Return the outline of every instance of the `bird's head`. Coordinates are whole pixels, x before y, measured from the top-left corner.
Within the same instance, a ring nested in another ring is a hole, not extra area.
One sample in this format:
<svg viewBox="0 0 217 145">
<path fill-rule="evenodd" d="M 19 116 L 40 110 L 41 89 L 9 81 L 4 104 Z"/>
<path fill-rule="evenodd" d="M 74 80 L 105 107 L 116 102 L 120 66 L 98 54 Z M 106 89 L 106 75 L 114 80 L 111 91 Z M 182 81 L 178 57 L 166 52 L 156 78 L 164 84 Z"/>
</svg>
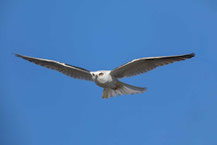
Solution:
<svg viewBox="0 0 217 145">
<path fill-rule="evenodd" d="M 104 73 L 99 71 L 100 72 L 91 72 L 92 78 L 94 80 L 98 78 L 99 78 L 104 75 Z"/>
</svg>

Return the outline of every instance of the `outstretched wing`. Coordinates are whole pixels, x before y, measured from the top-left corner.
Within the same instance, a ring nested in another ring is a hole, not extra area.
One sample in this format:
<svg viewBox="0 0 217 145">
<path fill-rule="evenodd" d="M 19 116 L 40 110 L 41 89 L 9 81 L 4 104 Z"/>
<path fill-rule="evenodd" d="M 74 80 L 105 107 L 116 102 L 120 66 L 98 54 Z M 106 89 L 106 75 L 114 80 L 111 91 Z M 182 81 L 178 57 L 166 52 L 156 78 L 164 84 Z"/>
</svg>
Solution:
<svg viewBox="0 0 217 145">
<path fill-rule="evenodd" d="M 169 56 L 151 57 L 142 58 L 138 59 L 135 59 L 123 65 L 118 67 L 113 70 L 112 70 L 110 74 L 115 77 L 118 78 L 128 77 L 136 75 L 143 73 L 144 73 L 153 69 L 159 66 L 161 66 L 173 63 L 173 62 L 180 61 L 194 57 L 196 55 L 193 53 L 185 55 Z"/>
<path fill-rule="evenodd" d="M 21 54 L 16 54 L 17 57 L 20 57 L 24 59 L 34 63 L 41 66 L 58 71 L 64 74 L 74 78 L 86 80 L 92 81 L 92 77 L 89 71 L 85 69 L 79 67 L 73 66 L 63 63 L 52 60 L 37 58 L 27 56 L 19 55 Z"/>
</svg>

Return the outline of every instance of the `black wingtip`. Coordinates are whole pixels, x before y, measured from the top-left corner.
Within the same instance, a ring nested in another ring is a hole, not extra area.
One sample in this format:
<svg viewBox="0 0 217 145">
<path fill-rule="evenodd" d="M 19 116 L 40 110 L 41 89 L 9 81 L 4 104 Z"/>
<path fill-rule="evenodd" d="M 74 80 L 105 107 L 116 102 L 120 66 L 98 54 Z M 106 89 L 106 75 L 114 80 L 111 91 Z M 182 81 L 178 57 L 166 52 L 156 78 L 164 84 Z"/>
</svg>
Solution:
<svg viewBox="0 0 217 145">
<path fill-rule="evenodd" d="M 191 53 L 192 57 L 195 57 L 195 53 Z"/>
<path fill-rule="evenodd" d="M 20 54 L 15 53 L 14 55 L 17 57 L 23 58 L 23 59 L 27 58 L 27 57 Z"/>
<path fill-rule="evenodd" d="M 189 53 L 191 54 L 187 54 L 186 57 L 189 58 L 195 57 L 195 53 Z"/>
<path fill-rule="evenodd" d="M 17 57 L 22 57 L 22 55 L 15 53 L 14 55 Z"/>
</svg>

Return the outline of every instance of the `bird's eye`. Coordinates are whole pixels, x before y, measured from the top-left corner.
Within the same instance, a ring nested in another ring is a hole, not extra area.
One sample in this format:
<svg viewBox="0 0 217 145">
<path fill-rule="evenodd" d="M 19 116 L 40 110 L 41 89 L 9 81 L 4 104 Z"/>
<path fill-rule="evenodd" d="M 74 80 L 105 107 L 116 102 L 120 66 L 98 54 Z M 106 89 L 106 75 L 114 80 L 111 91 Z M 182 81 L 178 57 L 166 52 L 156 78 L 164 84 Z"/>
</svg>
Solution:
<svg viewBox="0 0 217 145">
<path fill-rule="evenodd" d="M 103 73 L 99 73 L 99 76 L 103 76 Z"/>
<path fill-rule="evenodd" d="M 92 75 L 95 76 L 94 72 Z"/>
</svg>

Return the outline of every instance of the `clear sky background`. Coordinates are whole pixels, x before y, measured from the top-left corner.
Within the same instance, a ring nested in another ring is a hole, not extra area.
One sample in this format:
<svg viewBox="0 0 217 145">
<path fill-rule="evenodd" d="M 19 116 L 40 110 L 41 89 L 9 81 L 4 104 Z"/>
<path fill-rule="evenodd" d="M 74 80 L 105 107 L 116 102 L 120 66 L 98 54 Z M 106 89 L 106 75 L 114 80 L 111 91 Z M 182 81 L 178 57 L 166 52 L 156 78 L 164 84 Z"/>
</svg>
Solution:
<svg viewBox="0 0 217 145">
<path fill-rule="evenodd" d="M 83 0 L 0 0 L 0 145 L 7 145 L 131 145 L 217 145 L 217 140 L 217 46 L 217 1 L 212 0 Z M 124 79 L 124 82 L 138 86 L 147 87 L 148 91 L 142 94 L 118 96 L 107 100 L 101 98 L 103 89 L 90 82 L 73 79 L 62 74 L 30 63 L 14 56 L 13 53 L 56 60 L 91 70 L 112 69 L 133 59 L 142 57 L 185 54 L 195 52 L 196 58 L 161 67 L 142 75 Z"/>
</svg>

